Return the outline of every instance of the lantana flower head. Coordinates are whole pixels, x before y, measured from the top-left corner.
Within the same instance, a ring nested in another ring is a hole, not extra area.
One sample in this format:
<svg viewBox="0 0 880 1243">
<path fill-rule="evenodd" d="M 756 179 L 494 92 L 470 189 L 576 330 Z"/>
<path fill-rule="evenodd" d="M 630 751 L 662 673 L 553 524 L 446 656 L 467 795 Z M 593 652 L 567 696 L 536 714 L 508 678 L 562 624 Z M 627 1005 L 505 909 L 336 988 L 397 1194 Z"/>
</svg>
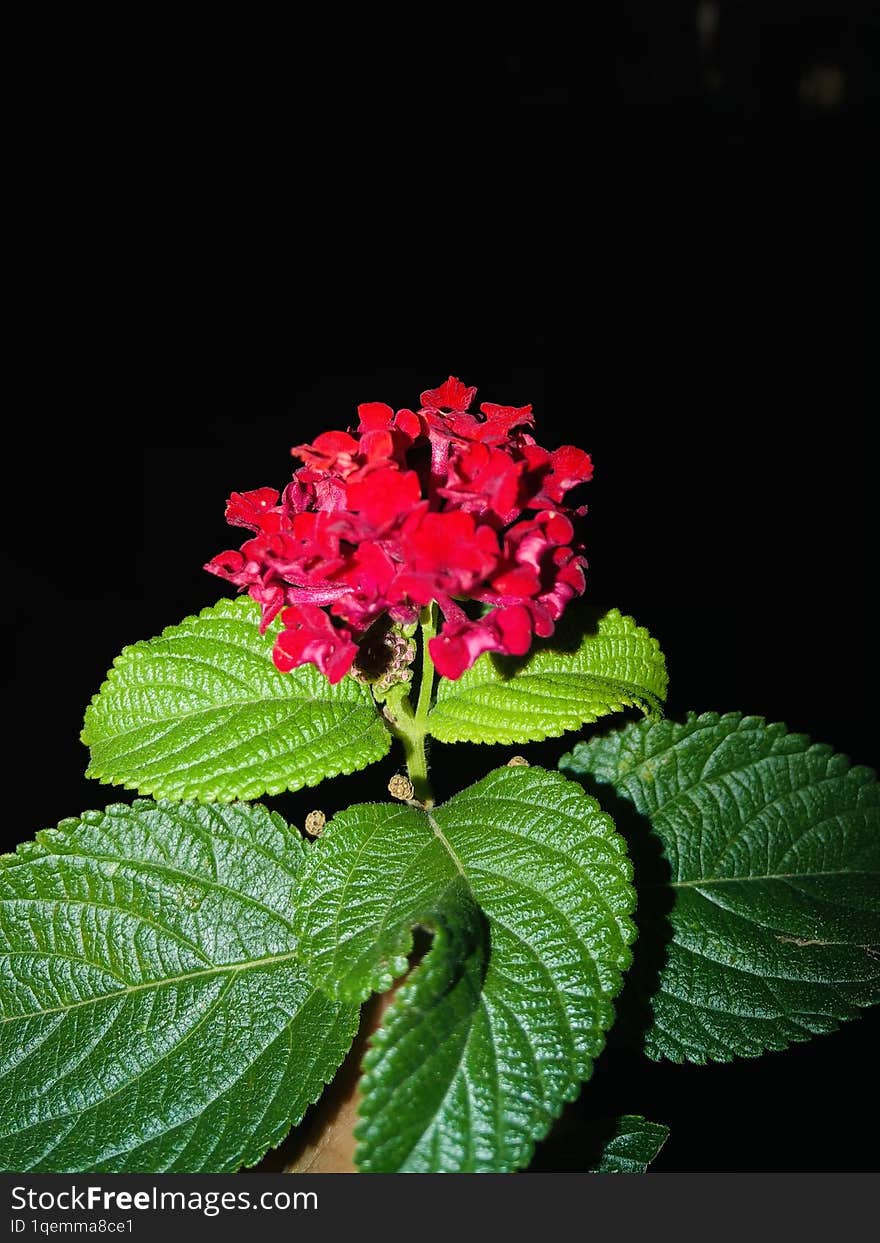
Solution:
<svg viewBox="0 0 880 1243">
<path fill-rule="evenodd" d="M 301 463 L 283 493 L 268 487 L 231 495 L 225 512 L 229 523 L 252 532 L 239 549 L 219 553 L 204 568 L 244 589 L 261 605 L 263 632 L 280 613 L 281 627 L 272 652 L 276 666 L 285 672 L 311 661 L 334 684 L 351 670 L 364 635 L 381 619 L 403 626 L 413 625 L 424 607 L 436 601 L 443 617 L 439 632 L 430 642 L 430 654 L 440 675 L 457 680 L 485 651 L 523 656 L 536 636 L 549 637 L 570 600 L 584 592 L 586 564 L 571 521 L 585 511 L 565 506 L 567 493 L 593 476 L 590 456 L 572 445 L 548 452 L 533 439 L 533 409 L 484 403 L 473 413 L 477 390 L 451 376 L 442 386 L 422 393 L 417 412 L 373 402 L 359 406 L 357 428 L 324 433 L 290 451 Z"/>
</svg>

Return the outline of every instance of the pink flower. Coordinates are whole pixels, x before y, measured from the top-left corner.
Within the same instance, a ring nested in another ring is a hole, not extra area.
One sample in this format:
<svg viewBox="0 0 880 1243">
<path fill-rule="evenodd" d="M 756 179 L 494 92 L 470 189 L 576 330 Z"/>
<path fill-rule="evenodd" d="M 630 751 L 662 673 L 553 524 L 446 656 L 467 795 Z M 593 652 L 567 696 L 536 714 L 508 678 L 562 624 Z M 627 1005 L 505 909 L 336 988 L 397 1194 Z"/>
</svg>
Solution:
<svg viewBox="0 0 880 1243">
<path fill-rule="evenodd" d="M 513 407 L 484 403 L 472 414 L 476 391 L 451 376 L 441 386 L 423 392 L 418 412 L 375 402 L 359 405 L 357 430 L 325 432 L 291 451 L 302 463 L 281 495 L 270 487 L 232 495 L 226 508 L 229 522 L 255 533 L 239 549 L 218 554 L 205 568 L 248 592 L 261 605 L 263 630 L 281 613 L 282 628 L 272 653 L 278 667 L 288 671 L 310 661 L 335 682 L 351 667 L 360 638 L 384 614 L 403 624 L 415 621 L 421 608 L 436 600 L 445 620 L 430 649 L 442 676 L 458 678 L 484 651 L 524 655 L 535 635 L 548 636 L 570 600 L 583 592 L 585 561 L 575 540 L 572 511 L 564 505 L 567 492 L 592 477 L 589 455 L 570 445 L 548 452 L 528 432 L 535 420 L 530 406 Z M 470 618 L 461 605 L 469 599 L 492 607 L 479 619 Z"/>
</svg>

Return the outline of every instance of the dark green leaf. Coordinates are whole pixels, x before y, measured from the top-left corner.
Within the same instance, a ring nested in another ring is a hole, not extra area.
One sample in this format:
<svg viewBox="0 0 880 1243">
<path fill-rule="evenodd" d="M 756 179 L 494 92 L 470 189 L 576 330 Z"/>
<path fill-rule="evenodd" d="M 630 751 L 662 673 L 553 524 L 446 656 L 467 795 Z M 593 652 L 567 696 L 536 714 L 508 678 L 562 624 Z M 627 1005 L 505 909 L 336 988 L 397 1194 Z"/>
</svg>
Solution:
<svg viewBox="0 0 880 1243">
<path fill-rule="evenodd" d="M 880 796 L 874 774 L 824 746 L 757 718 L 709 713 L 681 724 L 644 722 L 580 745 L 560 763 L 565 770 L 608 782 L 646 818 L 662 846 L 666 873 L 656 886 L 668 896 L 670 942 L 651 992 L 646 1047 L 650 1056 L 700 1062 L 758 1055 L 831 1030 L 880 998 L 880 953 L 877 948 L 880 902 Z M 658 893 L 640 889 L 640 908 L 657 906 Z M 662 933 L 662 922 L 646 924 L 653 934 Z"/>
<path fill-rule="evenodd" d="M 640 1116 L 621 1116 L 616 1121 L 613 1135 L 605 1144 L 601 1159 L 592 1172 L 599 1173 L 619 1173 L 638 1174 L 645 1173 L 648 1167 L 656 1158 L 668 1138 L 669 1127 L 648 1121 Z"/>
<path fill-rule="evenodd" d="M 280 818 L 259 807 L 233 805 L 215 808 L 143 801 L 66 821 L 0 861 L 0 1169 L 20 1171 L 228 1171 L 254 1163 L 297 1122 L 335 1072 L 350 1045 L 357 1022 L 357 1007 L 330 1000 L 310 984 L 297 959 L 292 917 L 306 849 Z"/>
<path fill-rule="evenodd" d="M 611 822 L 577 785 L 537 768 L 503 768 L 429 813 L 410 806 L 365 805 L 350 809 L 333 819 L 312 855 L 296 925 L 315 980 L 332 995 L 354 1002 L 387 988 L 405 971 L 416 924 L 434 931 L 432 949 L 396 997 L 366 1059 L 358 1163 L 366 1171 L 509 1171 L 527 1164 L 534 1145 L 589 1074 L 613 1019 L 612 1001 L 630 959 L 631 867 Z"/>
</svg>

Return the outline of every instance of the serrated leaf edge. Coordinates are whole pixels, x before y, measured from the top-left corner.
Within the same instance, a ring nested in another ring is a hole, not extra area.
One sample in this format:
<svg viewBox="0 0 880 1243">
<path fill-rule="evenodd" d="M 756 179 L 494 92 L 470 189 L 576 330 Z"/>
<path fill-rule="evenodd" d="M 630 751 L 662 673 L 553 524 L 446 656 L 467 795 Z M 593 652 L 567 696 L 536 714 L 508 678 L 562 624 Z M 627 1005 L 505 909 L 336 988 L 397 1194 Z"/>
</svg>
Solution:
<svg viewBox="0 0 880 1243">
<path fill-rule="evenodd" d="M 633 1114 L 625 1114 L 617 1117 L 616 1122 L 619 1124 L 626 1121 L 641 1123 L 663 1130 L 663 1136 L 659 1146 L 650 1161 L 646 1163 L 648 1167 L 655 1161 L 662 1151 L 670 1137 L 671 1129 L 668 1125 L 651 1121 L 643 1115 Z M 590 1170 L 589 1173 L 604 1173 L 597 1170 Z M 615 1135 L 612 1139 L 619 1138 Z M 618 1176 L 608 1172 L 612 1176 Z"/>
<path fill-rule="evenodd" d="M 604 716 L 631 707 L 638 709 L 650 719 L 661 719 L 664 714 L 664 706 L 669 680 L 666 658 L 657 638 L 644 627 L 637 624 L 631 615 L 622 613 L 617 607 L 605 611 L 599 620 L 609 618 L 632 623 L 632 636 L 645 639 L 654 655 L 659 656 L 663 671 L 663 690 L 659 697 L 651 693 L 641 696 L 623 692 L 624 684 L 614 679 L 579 672 L 572 675 L 618 692 L 615 701 L 616 705 L 606 713 L 585 716 L 577 714 L 565 719 L 573 723 L 529 733 L 505 731 L 499 727 L 490 735 L 481 725 L 478 737 L 471 735 L 450 737 L 430 728 L 437 704 L 428 716 L 428 734 L 439 742 L 451 745 L 463 742 L 490 745 L 512 745 L 517 743 L 536 742 L 558 737 L 596 722 Z M 530 675 L 525 671 L 512 680 L 521 679 L 520 686 L 531 677 L 549 676 L 540 674 Z M 487 687 L 497 685 L 493 680 L 482 684 Z M 443 702 L 454 702 L 451 697 Z"/>
<path fill-rule="evenodd" d="M 188 787 L 181 794 L 170 796 L 161 784 L 120 780 L 97 766 L 91 756 L 92 743 L 88 735 L 90 714 L 105 691 L 113 686 L 118 672 L 133 652 L 148 651 L 155 640 L 176 637 L 175 633 L 188 624 L 220 616 L 233 620 L 247 620 L 236 616 L 238 606 L 245 597 L 222 597 L 216 603 L 163 628 L 159 635 L 127 644 L 114 658 L 104 681 L 87 705 L 79 739 L 90 751 L 90 761 L 84 775 L 104 785 L 111 785 L 162 801 L 228 804 L 238 802 L 255 802 L 264 795 L 275 796 L 314 787 L 333 777 L 348 776 L 384 758 L 391 748 L 391 733 L 386 729 L 384 735 L 388 744 L 363 763 L 351 760 L 321 777 L 262 785 L 262 792 L 248 799 L 234 793 L 209 793 Z M 312 701 L 333 707 L 340 706 L 334 700 L 311 697 Z M 199 715 L 195 712 L 181 715 L 181 721 L 188 715 Z M 383 718 L 377 714 L 377 721 L 382 722 Z"/>
<path fill-rule="evenodd" d="M 837 750 L 831 743 L 814 742 L 808 733 L 790 731 L 783 721 L 770 722 L 762 715 L 731 711 L 710 710 L 698 713 L 690 709 L 682 722 L 669 721 L 669 725 L 679 725 L 684 732 L 676 739 L 676 743 L 700 729 L 730 724 L 736 729 L 765 729 L 774 741 L 782 736 L 800 745 L 802 753 L 825 757 L 836 756 L 841 764 L 840 778 L 863 786 L 877 781 L 877 772 L 868 765 L 854 764 L 849 756 Z M 643 1051 L 649 1059 L 657 1063 L 668 1062 L 674 1065 L 727 1065 L 737 1061 L 746 1061 L 755 1056 L 733 1052 L 728 1056 L 707 1053 L 674 1055 L 647 1045 Z M 816 1032 L 804 1030 L 785 1041 L 767 1044 L 763 1054 L 783 1052 L 794 1045 L 806 1043 L 816 1038 Z M 559 760 L 559 769 L 565 769 L 570 761 L 577 760 L 577 753 L 590 751 L 591 745 L 607 735 L 597 738 L 582 740 Z M 646 731 L 655 723 L 650 720 L 627 723 L 608 733 L 621 733 L 628 728 Z M 829 1021 L 825 1034 L 837 1033 L 848 1019 L 824 1015 Z M 614 786 L 613 778 L 602 776 L 591 770 L 590 775 L 602 785 Z M 872 1004 L 851 1003 L 855 1010 L 864 1011 Z M 747 884 L 749 879 L 764 880 L 768 877 L 737 878 L 737 883 Z M 670 882 L 667 888 L 674 890 L 684 887 L 681 882 Z M 691 884 L 711 884 L 711 878 Z M 655 755 L 663 755 L 672 748 L 667 747 Z M 680 1037 L 676 1036 L 676 1043 L 682 1045 Z"/>
<path fill-rule="evenodd" d="M 380 1060 L 383 1045 L 387 1043 L 389 1023 L 404 1015 L 412 1005 L 415 988 L 422 966 L 421 962 L 408 975 L 391 1004 L 383 1015 L 381 1024 L 371 1036 L 361 1064 L 360 1101 L 354 1135 L 358 1139 L 370 1118 L 362 1111 L 374 1079 L 372 1069 Z M 575 1100 L 592 1075 L 594 1064 L 604 1050 L 616 1017 L 612 1014 L 611 1022 L 598 1035 L 596 1052 L 589 1055 L 588 1073 L 584 1078 L 577 1067 L 561 1092 L 559 1101 L 545 1112 L 543 1120 L 536 1121 L 526 1140 L 520 1161 L 507 1164 L 495 1172 L 510 1173 L 528 1167 L 537 1144 L 545 1138 L 566 1105 Z M 592 805 L 594 815 L 622 846 L 620 854 L 628 882 L 632 887 L 633 866 L 626 849 L 626 845 L 611 816 L 577 783 L 552 770 L 540 769 L 549 777 L 558 778 L 567 786 L 573 787 L 577 797 Z M 624 948 L 623 962 L 617 970 L 616 985 L 603 1000 L 614 1012 L 614 1000 L 622 991 L 626 973 L 632 963 L 632 946 L 639 933 L 633 919 L 635 900 L 628 914 L 618 916 Z M 388 980 L 384 987 L 377 987 L 372 990 L 380 994 L 388 991 L 406 972 L 408 956 L 414 946 L 414 933 L 411 927 L 405 931 L 407 948 L 406 955 L 387 965 L 381 981 Z M 438 832 L 429 812 L 425 812 L 433 831 L 445 844 L 445 836 Z M 392 804 L 373 802 L 367 806 L 395 808 Z M 355 1153 L 355 1165 L 359 1164 L 360 1144 Z M 482 908 L 471 890 L 471 897 L 478 909 Z M 458 856 L 447 846 L 454 862 Z M 514 798 L 496 800 L 517 803 Z M 466 794 L 473 787 L 468 787 L 458 794 Z M 461 872 L 470 889 L 466 873 Z M 459 795 L 454 795 L 447 801 L 452 802 Z"/>
<path fill-rule="evenodd" d="M 13 851 L 0 854 L 0 870 L 24 865 L 55 853 L 43 842 L 71 841 L 88 816 L 104 816 L 132 812 L 142 804 L 151 803 L 150 799 L 136 799 L 131 804 L 113 803 L 102 809 L 89 809 L 77 817 L 66 817 L 56 825 L 36 831 L 33 839 L 18 844 Z M 245 1152 L 237 1169 L 246 1169 L 260 1162 L 267 1153 L 283 1141 L 291 1131 L 300 1124 L 308 1109 L 320 1100 L 326 1088 L 335 1079 L 357 1036 L 360 1007 L 358 1007 L 345 1054 L 336 1068 L 329 1076 L 321 1076 L 317 1089 L 300 1114 L 280 1123 L 267 1144 L 257 1143 Z M 105 1000 L 110 996 L 125 995 L 178 982 L 182 979 L 200 978 L 205 975 L 240 970 L 276 962 L 296 961 L 303 966 L 298 947 L 294 950 L 262 960 L 248 960 L 241 963 L 231 963 L 177 977 L 171 977 L 120 990 L 115 994 L 107 994 L 60 1008 L 64 1011 Z M 296 840 L 304 867 L 312 848 L 279 813 L 268 808 L 243 802 L 250 811 L 258 808 L 266 814 L 275 826 Z M 171 1125 L 151 1136 L 148 1142 L 152 1143 L 205 1113 L 233 1084 L 226 1084 L 218 1094 L 194 1115 L 177 1120 Z M 316 995 L 327 995 L 314 986 L 298 1012 L 303 1011 Z M 118 1155 L 120 1150 L 103 1154 L 105 1159 Z M 180 800 L 163 800 L 173 808 Z M 341 1006 L 353 1004 L 337 999 L 331 999 Z"/>
<path fill-rule="evenodd" d="M 699 713 L 689 710 L 681 722 L 665 718 L 672 727 L 677 725 L 689 733 L 682 733 L 676 741 L 693 733 L 696 729 L 731 724 L 737 729 L 764 729 L 774 741 L 781 735 L 801 746 L 804 754 L 809 753 L 818 756 L 836 756 L 841 764 L 841 777 L 846 773 L 846 779 L 857 778 L 860 785 L 877 780 L 877 771 L 869 765 L 854 763 L 850 756 L 837 750 L 832 744 L 813 741 L 809 733 L 790 731 L 783 721 L 768 722 L 764 716 L 733 711 L 722 712 L 714 710 Z M 568 768 L 572 760 L 577 761 L 577 752 L 586 751 L 609 735 L 629 729 L 647 731 L 660 718 L 624 723 L 602 735 L 578 741 L 573 748 L 558 759 L 560 770 Z M 594 779 L 605 785 L 613 784 L 612 780 L 590 772 Z M 671 747 L 655 754 L 664 755 Z"/>
</svg>

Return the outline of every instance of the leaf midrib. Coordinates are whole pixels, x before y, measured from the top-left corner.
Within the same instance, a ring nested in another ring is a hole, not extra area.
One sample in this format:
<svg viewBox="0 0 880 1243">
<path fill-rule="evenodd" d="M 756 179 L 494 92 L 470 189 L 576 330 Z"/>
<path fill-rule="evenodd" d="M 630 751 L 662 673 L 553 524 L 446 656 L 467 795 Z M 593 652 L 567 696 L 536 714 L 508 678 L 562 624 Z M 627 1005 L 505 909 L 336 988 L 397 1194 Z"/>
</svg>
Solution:
<svg viewBox="0 0 880 1243">
<path fill-rule="evenodd" d="M 657 882 L 641 886 L 645 889 L 692 888 L 721 884 L 746 884 L 750 882 L 760 881 L 810 879 L 837 876 L 850 876 L 880 877 L 880 871 L 860 869 L 839 869 L 830 871 L 802 872 L 723 877 L 702 878 L 681 881 Z"/>
<path fill-rule="evenodd" d="M 115 1001 L 136 993 L 167 986 L 171 987 L 197 979 L 204 979 L 230 972 L 233 976 L 251 970 L 256 970 L 299 959 L 297 949 L 259 959 L 242 960 L 234 963 L 215 965 L 209 968 L 183 973 L 153 981 L 146 981 L 111 992 L 101 994 L 65 1005 L 0 1018 L 0 1024 L 44 1017 L 60 1013 L 65 1014 L 73 1010 L 107 1001 Z"/>
<path fill-rule="evenodd" d="M 337 711 L 341 709 L 351 712 L 367 710 L 369 706 L 365 703 L 344 700 L 340 701 L 303 695 L 283 695 L 282 694 L 242 700 L 229 700 L 222 703 L 195 709 L 172 716 L 144 718 L 138 726 L 120 731 L 109 737 L 90 738 L 88 725 L 83 729 L 82 740 L 86 745 L 93 746 L 104 741 L 117 741 L 148 727 L 169 723 L 176 725 L 192 718 L 230 710 L 236 710 L 246 707 L 274 704 L 288 704 L 299 701 L 302 705 L 317 704 L 324 709 Z M 370 708 L 371 718 L 378 720 L 373 714 Z"/>
<path fill-rule="evenodd" d="M 454 865 L 464 880 L 473 901 L 480 906 L 463 865 L 459 857 L 441 828 L 432 814 L 431 809 L 426 808 L 424 814 L 434 834 L 446 851 Z"/>
<path fill-rule="evenodd" d="M 190 872 L 171 864 L 142 859 L 134 860 L 123 856 L 105 855 L 81 850 L 73 852 L 52 852 L 47 849 L 47 854 L 27 860 L 28 867 L 63 860 L 69 864 L 73 861 L 80 860 L 98 863 L 113 863 L 137 876 L 146 873 L 158 873 L 174 879 L 189 882 L 201 889 L 218 892 L 240 904 L 259 910 L 280 922 L 288 933 L 293 934 L 293 926 L 285 915 L 251 895 L 234 888 L 219 879 Z M 66 895 L 62 897 L 39 895 L 33 896 L 12 894 L 0 899 L 0 901 L 44 903 L 50 904 L 67 903 L 74 905 L 94 905 L 122 913 L 126 912 L 147 923 L 148 917 L 141 912 L 118 905 L 97 902 L 92 899 Z M 187 940 L 177 932 L 153 921 L 148 921 L 172 938 L 183 942 Z M 296 881 L 296 875 L 287 871 L 276 859 L 280 870 L 284 871 L 293 886 Z"/>
<path fill-rule="evenodd" d="M 403 1159 L 403 1164 L 409 1158 L 428 1133 L 436 1121 L 457 1081 L 459 1074 L 463 1076 L 469 1103 L 470 1099 L 470 1085 L 467 1062 L 475 1027 L 476 1009 L 482 1008 L 491 1030 L 493 1026 L 484 988 L 477 997 L 477 1007 L 466 1014 L 460 1022 L 469 1021 L 470 1027 L 443 1097 L 431 1117 L 422 1128 Z M 526 947 L 540 968 L 544 969 L 556 991 L 556 997 L 562 1019 L 561 1024 L 572 1043 L 569 1053 L 571 1061 L 577 1063 L 577 1058 L 565 1004 L 560 991 L 552 975 L 536 949 L 528 940 L 504 923 L 505 931 Z M 433 832 L 464 881 L 474 903 L 482 909 L 467 873 L 459 857 L 429 808 L 423 812 Z M 515 1020 L 532 1055 L 538 1078 L 543 1088 L 545 1082 L 530 1036 L 500 997 L 494 1000 L 504 1006 Z M 500 1099 L 496 1091 L 496 1113 L 499 1119 L 498 1142 L 499 1151 L 505 1151 L 507 1139 L 504 1126 L 500 1124 Z M 576 941 L 578 934 L 567 914 L 553 903 L 555 911 L 563 916 Z M 523 887 L 537 893 L 541 892 L 520 879 L 518 883 Z M 517 799 L 506 798 L 502 801 L 522 806 Z M 380 1112 L 386 1110 L 394 1102 L 392 1096 Z M 612 914 L 608 911 L 609 921 L 614 922 Z M 485 869 L 475 868 L 476 872 L 485 872 Z M 490 870 L 485 874 L 498 875 Z M 489 916 L 490 921 L 498 916 Z M 563 851 L 557 852 L 567 857 Z"/>
</svg>

